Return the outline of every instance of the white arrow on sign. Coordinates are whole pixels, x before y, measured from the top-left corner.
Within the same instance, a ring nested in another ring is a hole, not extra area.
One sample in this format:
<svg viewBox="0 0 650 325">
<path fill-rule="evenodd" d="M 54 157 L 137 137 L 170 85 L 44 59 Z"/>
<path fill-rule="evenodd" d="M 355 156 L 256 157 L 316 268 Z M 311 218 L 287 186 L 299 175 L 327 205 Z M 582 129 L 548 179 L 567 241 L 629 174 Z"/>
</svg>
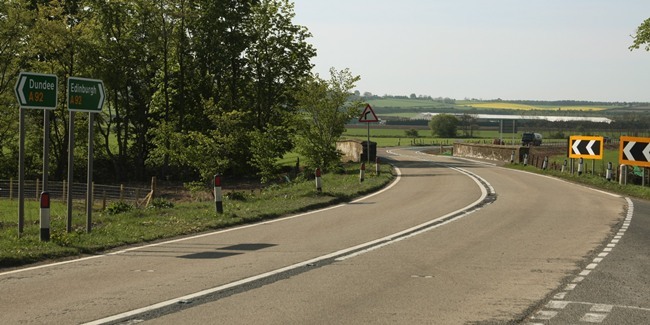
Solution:
<svg viewBox="0 0 650 325">
<path fill-rule="evenodd" d="M 588 155 L 595 156 L 596 156 L 596 154 L 593 149 L 593 146 L 596 144 L 597 140 L 590 140 L 586 146 L 585 148 L 587 151 Z M 575 140 L 572 146 L 572 150 L 574 154 L 581 155 L 583 154 L 580 150 L 579 146 L 582 140 L 578 139 L 579 140 Z"/>
<path fill-rule="evenodd" d="M 633 148 L 636 143 L 637 142 L 631 141 L 630 140 L 623 150 L 623 151 L 625 155 L 628 159 L 627 160 L 633 161 L 635 160 L 633 154 L 631 153 L 631 149 Z"/>
<path fill-rule="evenodd" d="M 23 92 L 22 91 L 18 91 L 18 94 L 20 98 L 20 104 L 23 105 L 27 105 L 27 100 L 25 97 Z M 21 76 L 20 80 L 19 87 L 20 90 L 24 89 L 24 86 L 27 79 L 27 76 Z"/>
<path fill-rule="evenodd" d="M 593 146 L 596 142 L 596 140 L 591 140 L 588 144 L 586 148 L 590 156 L 591 155 L 596 155 L 592 148 Z"/>
<path fill-rule="evenodd" d="M 573 145 L 572 148 L 574 154 L 580 154 L 580 152 L 578 147 L 581 141 L 582 140 L 576 140 Z"/>
<path fill-rule="evenodd" d="M 103 85 L 99 85 L 101 86 L 98 86 L 99 90 L 99 95 L 100 97 L 98 105 L 98 109 L 101 110 L 103 105 L 104 99 L 104 94 Z"/>
</svg>

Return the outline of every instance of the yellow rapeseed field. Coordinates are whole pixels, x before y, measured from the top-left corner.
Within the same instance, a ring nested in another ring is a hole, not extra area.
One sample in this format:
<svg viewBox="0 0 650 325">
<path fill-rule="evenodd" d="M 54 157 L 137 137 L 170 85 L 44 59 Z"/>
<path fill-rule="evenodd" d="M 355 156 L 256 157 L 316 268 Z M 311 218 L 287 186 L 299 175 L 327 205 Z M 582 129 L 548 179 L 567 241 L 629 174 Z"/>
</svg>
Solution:
<svg viewBox="0 0 650 325">
<path fill-rule="evenodd" d="M 511 103 L 499 102 L 492 102 L 488 103 L 484 103 L 470 104 L 468 106 L 477 108 L 500 109 L 527 110 L 540 110 L 563 111 L 598 111 L 605 110 L 605 108 L 598 107 L 582 106 L 573 106 L 551 107 L 541 107 L 529 105 Z"/>
</svg>

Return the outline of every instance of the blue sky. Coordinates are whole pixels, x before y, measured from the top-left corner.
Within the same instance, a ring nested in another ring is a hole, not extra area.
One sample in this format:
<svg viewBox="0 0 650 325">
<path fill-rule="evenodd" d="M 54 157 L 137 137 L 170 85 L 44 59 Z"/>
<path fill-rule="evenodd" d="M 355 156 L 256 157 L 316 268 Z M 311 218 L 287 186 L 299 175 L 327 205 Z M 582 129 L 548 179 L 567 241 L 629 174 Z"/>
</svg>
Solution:
<svg viewBox="0 0 650 325">
<path fill-rule="evenodd" d="M 328 77 L 330 68 L 342 69 L 349 68 L 353 74 L 362 76 L 356 90 L 381 95 L 429 95 L 435 97 L 494 99 L 569 100 L 650 102 L 650 53 L 642 49 L 633 51 L 628 49 L 638 26 L 650 16 L 650 1 L 646 0 L 360 0 L 294 0 L 296 17 L 293 22 L 307 27 L 314 36 L 308 41 L 316 47 L 318 55 L 312 62 L 315 66 L 314 71 L 322 77 Z"/>
</svg>

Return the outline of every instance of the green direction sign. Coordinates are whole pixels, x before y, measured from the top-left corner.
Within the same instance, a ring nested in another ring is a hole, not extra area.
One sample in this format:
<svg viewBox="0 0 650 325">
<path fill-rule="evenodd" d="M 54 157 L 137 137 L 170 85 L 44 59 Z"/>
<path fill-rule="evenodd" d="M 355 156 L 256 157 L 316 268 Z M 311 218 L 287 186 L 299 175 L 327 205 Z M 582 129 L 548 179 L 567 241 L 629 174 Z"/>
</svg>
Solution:
<svg viewBox="0 0 650 325">
<path fill-rule="evenodd" d="M 68 94 L 67 98 L 68 104 L 68 109 L 71 111 L 81 111 L 94 113 L 101 112 L 105 97 L 103 81 L 99 80 L 74 77 L 68 77 L 68 86 L 67 90 Z"/>
<path fill-rule="evenodd" d="M 55 109 L 57 102 L 58 90 L 57 92 L 58 79 L 56 75 L 42 74 L 27 72 L 21 72 L 18 77 L 15 88 L 15 94 L 21 108 L 42 109 Z"/>
</svg>

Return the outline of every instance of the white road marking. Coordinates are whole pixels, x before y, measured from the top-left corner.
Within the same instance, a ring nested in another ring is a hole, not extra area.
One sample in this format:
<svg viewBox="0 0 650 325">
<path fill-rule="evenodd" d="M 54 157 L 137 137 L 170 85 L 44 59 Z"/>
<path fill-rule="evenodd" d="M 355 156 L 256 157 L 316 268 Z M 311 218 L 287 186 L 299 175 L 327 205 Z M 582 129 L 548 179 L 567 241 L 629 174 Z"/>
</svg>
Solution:
<svg viewBox="0 0 650 325">
<path fill-rule="evenodd" d="M 544 310 L 537 312 L 533 318 L 533 319 L 548 320 L 549 320 L 556 316 L 559 313 L 556 311 L 542 311 Z"/>
<path fill-rule="evenodd" d="M 595 304 L 597 305 L 592 306 L 590 310 L 590 311 L 595 312 L 599 312 L 608 313 L 612 311 L 613 307 L 613 305 L 599 304 Z"/>
<path fill-rule="evenodd" d="M 336 261 L 341 261 L 414 236 L 421 233 L 425 232 L 461 218 L 472 213 L 473 211 L 466 212 L 454 218 L 431 227 L 428 225 L 433 225 L 440 221 L 480 204 L 488 196 L 488 192 L 479 180 L 480 177 L 458 168 L 449 167 L 468 176 L 476 182 L 481 190 L 481 197 L 466 207 L 455 211 L 425 223 L 391 235 L 355 246 L 331 253 L 275 270 L 216 287 L 201 291 L 181 297 L 175 298 L 155 304 L 90 322 L 84 324 L 95 325 L 110 323 L 162 308 L 177 304 L 182 301 L 187 301 L 215 293 L 259 280 L 325 260 L 338 256 L 343 256 L 336 259 Z M 352 202 L 357 202 L 377 194 L 376 193 Z M 396 181 L 387 188 L 381 191 L 382 192 L 395 185 Z M 401 174 L 397 168 L 398 180 Z M 273 220 L 266 223 L 278 222 Z M 246 226 L 237 229 L 247 228 Z M 345 206 L 343 204 L 336 207 Z M 370 248 L 363 249 L 365 246 Z M 308 214 L 319 212 L 317 211 Z M 319 211 L 328 210 L 324 209 Z"/>
<path fill-rule="evenodd" d="M 586 313 L 580 320 L 581 322 L 596 323 L 602 323 L 607 316 L 609 314 Z"/>
<path fill-rule="evenodd" d="M 547 302 L 546 308 L 553 309 L 564 309 L 570 303 L 565 301 L 559 301 L 553 300 L 548 303 Z"/>
</svg>

